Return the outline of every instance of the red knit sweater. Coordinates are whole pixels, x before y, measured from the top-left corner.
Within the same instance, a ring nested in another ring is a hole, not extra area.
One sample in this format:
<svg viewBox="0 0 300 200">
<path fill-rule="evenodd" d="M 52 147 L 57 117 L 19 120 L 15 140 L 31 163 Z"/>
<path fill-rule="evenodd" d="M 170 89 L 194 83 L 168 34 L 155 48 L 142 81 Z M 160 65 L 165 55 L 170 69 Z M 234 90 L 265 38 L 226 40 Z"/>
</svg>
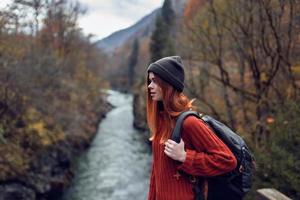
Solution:
<svg viewBox="0 0 300 200">
<path fill-rule="evenodd" d="M 189 116 L 184 120 L 183 125 L 182 138 L 185 144 L 186 155 L 186 159 L 183 163 L 173 160 L 164 153 L 165 144 L 160 144 L 160 138 L 158 135 L 153 141 L 152 146 L 153 160 L 149 191 L 148 200 L 194 200 L 194 195 L 192 190 L 193 185 L 190 181 L 190 177 L 185 174 L 187 174 L 206 177 L 219 175 L 232 170 L 236 167 L 237 162 L 234 156 L 228 147 L 208 128 L 202 120 L 200 120 L 193 116 Z M 176 176 L 177 172 L 181 174 L 179 177 Z"/>
</svg>

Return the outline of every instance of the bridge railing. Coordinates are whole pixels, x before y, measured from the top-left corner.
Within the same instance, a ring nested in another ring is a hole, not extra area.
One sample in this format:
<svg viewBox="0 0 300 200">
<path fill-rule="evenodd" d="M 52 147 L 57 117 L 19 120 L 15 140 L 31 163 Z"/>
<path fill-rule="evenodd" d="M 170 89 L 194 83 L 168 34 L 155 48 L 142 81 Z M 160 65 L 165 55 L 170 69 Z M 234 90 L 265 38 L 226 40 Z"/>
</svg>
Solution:
<svg viewBox="0 0 300 200">
<path fill-rule="evenodd" d="M 292 200 L 292 199 L 283 194 L 277 190 L 273 188 L 261 188 L 263 189 L 258 189 L 256 192 L 256 200 Z"/>
</svg>

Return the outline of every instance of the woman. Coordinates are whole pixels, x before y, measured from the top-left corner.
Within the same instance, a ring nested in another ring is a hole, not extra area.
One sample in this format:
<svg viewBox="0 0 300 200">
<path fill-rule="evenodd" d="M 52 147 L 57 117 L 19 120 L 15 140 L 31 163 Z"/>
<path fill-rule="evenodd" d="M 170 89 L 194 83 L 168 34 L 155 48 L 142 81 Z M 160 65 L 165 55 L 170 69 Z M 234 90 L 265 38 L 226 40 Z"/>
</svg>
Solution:
<svg viewBox="0 0 300 200">
<path fill-rule="evenodd" d="M 192 108 L 192 102 L 182 92 L 184 88 L 184 69 L 180 56 L 164 57 L 148 66 L 148 87 L 147 110 L 147 119 L 151 134 L 150 140 L 152 141 L 153 160 L 149 191 L 148 200 L 193 200 L 195 197 L 193 190 L 194 181 L 190 178 L 195 176 L 206 177 L 220 175 L 235 169 L 237 162 L 234 156 L 226 145 L 216 136 L 206 126 L 202 121 L 193 116 L 187 117 L 183 123 L 182 138 L 179 144 L 169 139 L 177 117 L 181 112 L 186 111 Z M 207 189 L 203 192 L 203 196 L 207 199 Z M 203 185 L 207 187 L 204 180 Z"/>
</svg>

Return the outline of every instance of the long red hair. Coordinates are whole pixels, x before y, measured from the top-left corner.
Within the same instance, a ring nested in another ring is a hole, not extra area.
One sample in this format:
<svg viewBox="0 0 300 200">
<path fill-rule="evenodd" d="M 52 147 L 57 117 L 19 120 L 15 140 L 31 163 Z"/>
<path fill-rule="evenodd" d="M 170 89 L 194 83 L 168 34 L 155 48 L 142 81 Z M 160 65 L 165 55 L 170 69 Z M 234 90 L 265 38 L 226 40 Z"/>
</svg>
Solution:
<svg viewBox="0 0 300 200">
<path fill-rule="evenodd" d="M 162 101 L 163 111 L 159 107 L 159 101 L 153 101 L 150 94 L 148 86 L 150 84 L 149 75 L 148 73 L 147 82 L 147 120 L 151 133 L 149 140 L 152 141 L 156 136 L 161 136 L 160 143 L 164 143 L 170 136 L 173 129 L 175 125 L 176 119 L 181 112 L 191 109 L 193 100 L 191 101 L 181 92 L 178 91 L 172 86 L 163 80 L 157 75 L 155 73 L 155 78 L 158 85 L 162 90 Z"/>
</svg>

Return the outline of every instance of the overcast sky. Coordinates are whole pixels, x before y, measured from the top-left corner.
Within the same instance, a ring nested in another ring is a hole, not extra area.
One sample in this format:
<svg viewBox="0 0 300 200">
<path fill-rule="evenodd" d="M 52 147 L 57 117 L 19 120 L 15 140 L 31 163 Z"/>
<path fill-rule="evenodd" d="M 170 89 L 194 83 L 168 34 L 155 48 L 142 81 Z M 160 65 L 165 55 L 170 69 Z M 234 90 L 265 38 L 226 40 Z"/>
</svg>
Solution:
<svg viewBox="0 0 300 200">
<path fill-rule="evenodd" d="M 87 9 L 87 13 L 79 19 L 79 25 L 83 30 L 83 32 L 87 34 L 91 33 L 96 36 L 92 39 L 94 40 L 100 39 L 109 35 L 114 32 L 132 25 L 144 16 L 148 14 L 156 8 L 161 7 L 163 0 L 79 0 Z M 0 8 L 3 8 L 7 3 L 13 0 L 0 0 Z"/>
</svg>

